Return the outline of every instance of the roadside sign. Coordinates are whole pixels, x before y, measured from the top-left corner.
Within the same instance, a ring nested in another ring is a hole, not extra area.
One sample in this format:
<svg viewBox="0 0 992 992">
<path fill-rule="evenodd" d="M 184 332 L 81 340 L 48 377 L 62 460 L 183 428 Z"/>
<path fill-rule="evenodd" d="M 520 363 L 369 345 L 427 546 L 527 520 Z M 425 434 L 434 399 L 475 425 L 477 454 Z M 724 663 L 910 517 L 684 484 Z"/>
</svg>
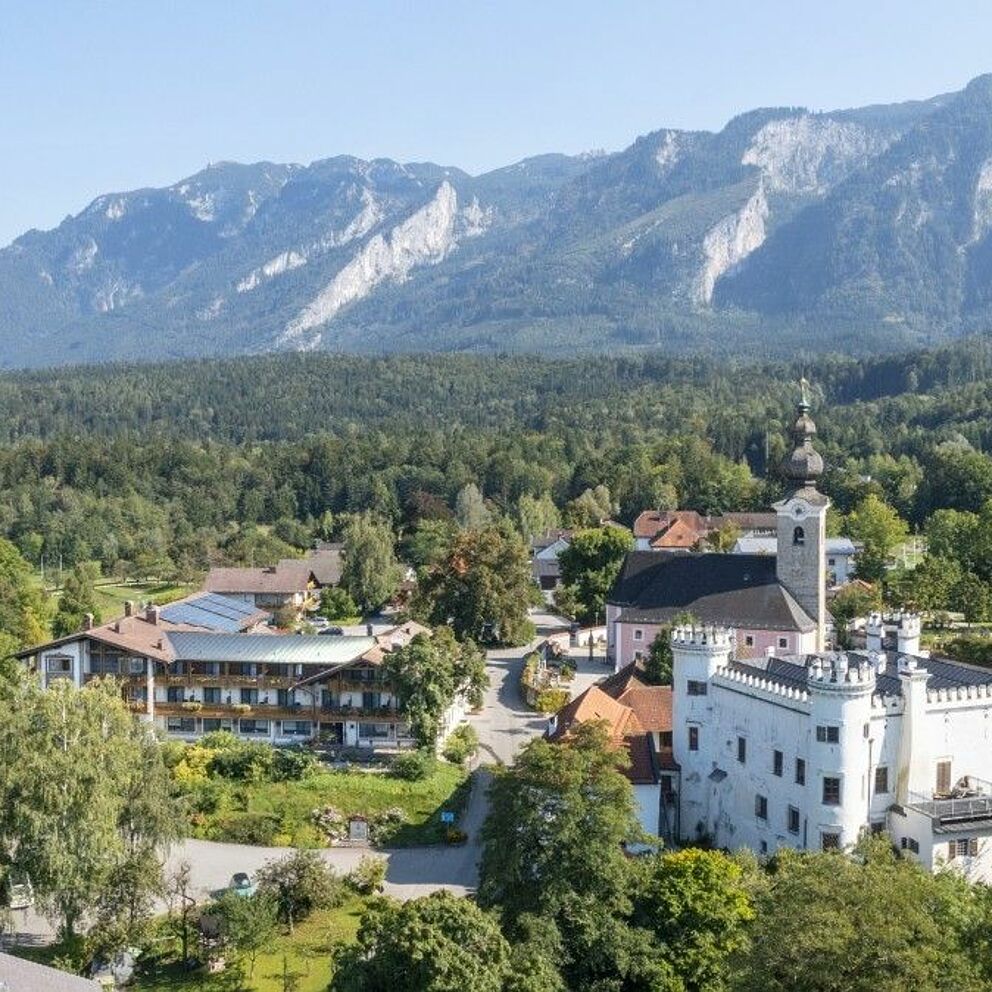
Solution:
<svg viewBox="0 0 992 992">
<path fill-rule="evenodd" d="M 441 816 L 441 823 L 448 825 L 455 823 L 455 814 L 450 811 L 442 811 Z"/>
</svg>

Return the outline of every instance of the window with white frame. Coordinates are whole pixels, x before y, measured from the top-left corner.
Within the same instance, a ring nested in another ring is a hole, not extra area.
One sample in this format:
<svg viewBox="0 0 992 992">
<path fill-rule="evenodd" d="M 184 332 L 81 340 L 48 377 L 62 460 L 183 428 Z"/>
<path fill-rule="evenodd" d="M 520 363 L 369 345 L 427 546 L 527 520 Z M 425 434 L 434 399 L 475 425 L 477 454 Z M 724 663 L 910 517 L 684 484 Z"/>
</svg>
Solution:
<svg viewBox="0 0 992 992">
<path fill-rule="evenodd" d="M 64 674 L 71 673 L 72 669 L 72 658 L 64 655 L 50 655 L 46 657 L 46 671 L 51 674 Z"/>
</svg>

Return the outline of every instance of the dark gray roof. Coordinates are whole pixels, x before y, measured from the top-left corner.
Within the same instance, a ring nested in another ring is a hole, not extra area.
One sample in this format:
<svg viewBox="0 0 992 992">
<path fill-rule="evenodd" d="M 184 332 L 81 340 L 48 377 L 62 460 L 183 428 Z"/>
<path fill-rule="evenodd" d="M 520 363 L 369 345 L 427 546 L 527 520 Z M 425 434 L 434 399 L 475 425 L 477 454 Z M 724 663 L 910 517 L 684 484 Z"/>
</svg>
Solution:
<svg viewBox="0 0 992 992">
<path fill-rule="evenodd" d="M 264 634 L 231 634 L 184 632 L 168 632 L 167 636 L 172 645 L 176 661 L 219 661 L 257 663 L 278 663 L 331 665 L 342 664 L 355 660 L 376 644 L 374 638 L 361 636 L 284 635 Z"/>
<path fill-rule="evenodd" d="M 917 667 L 930 672 L 927 689 L 934 690 L 992 684 L 992 670 L 944 659 L 915 657 Z M 884 673 L 875 675 L 879 693 L 887 695 L 899 695 L 901 691 L 897 665 L 900 655 L 896 652 L 886 652 L 886 668 Z M 855 652 L 863 656 L 863 652 Z"/>
<path fill-rule="evenodd" d="M 787 688 L 805 689 L 807 680 L 807 663 L 815 656 L 805 655 L 792 658 L 764 657 L 729 662 L 728 668 L 746 674 L 760 675 Z M 930 672 L 930 678 L 927 683 L 928 690 L 945 689 L 979 685 L 992 684 L 992 671 L 957 662 L 941 659 L 914 656 L 918 668 Z M 876 693 L 880 695 L 901 696 L 901 684 L 898 674 L 898 659 L 900 655 L 896 652 L 887 652 L 885 672 L 876 674 Z M 868 657 L 862 652 L 848 652 L 851 657 Z"/>
<path fill-rule="evenodd" d="M 95 981 L 88 979 L 0 952 L 0 987 L 7 992 L 99 992 L 101 986 Z"/>
<path fill-rule="evenodd" d="M 620 621 L 626 622 L 664 623 L 686 611 L 704 623 L 756 629 L 808 631 L 815 628 L 815 623 L 776 577 L 774 557 L 763 555 L 689 554 L 682 552 L 634 551 L 628 554 L 608 599 L 609 604 L 621 607 Z"/>
<path fill-rule="evenodd" d="M 171 623 L 202 627 L 208 630 L 231 633 L 243 630 L 262 622 L 269 614 L 242 600 L 214 593 L 205 592 L 165 606 L 160 611 L 161 618 Z"/>
</svg>

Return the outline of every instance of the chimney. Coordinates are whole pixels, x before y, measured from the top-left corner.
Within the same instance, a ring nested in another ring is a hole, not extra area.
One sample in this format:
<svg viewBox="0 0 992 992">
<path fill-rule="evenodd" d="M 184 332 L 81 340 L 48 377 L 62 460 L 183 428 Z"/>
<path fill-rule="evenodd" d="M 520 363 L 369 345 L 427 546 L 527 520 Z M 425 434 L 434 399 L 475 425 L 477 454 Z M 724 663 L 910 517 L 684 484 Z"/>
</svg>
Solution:
<svg viewBox="0 0 992 992">
<path fill-rule="evenodd" d="M 897 619 L 896 635 L 897 639 L 897 649 L 900 654 L 913 655 L 920 655 L 921 620 L 918 615 L 903 613 Z"/>
<path fill-rule="evenodd" d="M 84 630 L 92 630 L 94 626 L 94 614 L 90 613 L 86 613 L 84 616 Z"/>
<path fill-rule="evenodd" d="M 134 615 L 135 605 L 134 601 L 129 599 L 124 602 L 125 617 L 131 617 Z"/>
<path fill-rule="evenodd" d="M 866 628 L 866 648 L 869 653 L 883 651 L 884 625 L 882 616 L 878 613 L 873 613 L 869 615 Z"/>
<path fill-rule="evenodd" d="M 160 614 L 160 608 L 156 605 L 149 605 L 146 609 L 146 621 L 151 624 L 158 626 Z"/>
</svg>

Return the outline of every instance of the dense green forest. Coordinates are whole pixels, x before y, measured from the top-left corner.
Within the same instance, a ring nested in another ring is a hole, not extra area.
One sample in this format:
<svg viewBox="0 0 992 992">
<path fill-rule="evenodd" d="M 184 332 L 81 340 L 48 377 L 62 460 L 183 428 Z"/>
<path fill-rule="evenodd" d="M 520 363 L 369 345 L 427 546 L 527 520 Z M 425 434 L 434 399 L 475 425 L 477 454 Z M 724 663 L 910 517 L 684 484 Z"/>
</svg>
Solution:
<svg viewBox="0 0 992 992">
<path fill-rule="evenodd" d="M 571 523 L 596 523 L 594 492 L 605 486 L 608 514 L 628 524 L 645 507 L 689 507 L 709 512 L 764 507 L 782 491 L 775 467 L 784 453 L 801 373 L 814 382 L 818 445 L 829 466 L 822 484 L 841 513 L 848 513 L 873 494 L 896 510 L 911 529 L 921 529 L 938 508 L 979 513 L 992 491 L 992 342 L 981 337 L 931 351 L 862 360 L 834 357 L 804 363 L 747 365 L 697 359 L 608 357 L 555 361 L 535 357 L 395 356 L 380 358 L 297 355 L 159 365 L 92 367 L 6 374 L 0 381 L 0 530 L 35 568 L 98 562 L 105 575 L 194 577 L 213 562 L 267 561 L 305 546 L 316 536 L 338 536 L 349 515 L 366 510 L 392 526 L 401 551 L 421 565 L 416 536 L 426 522 L 451 519 L 461 494 L 476 486 L 483 498 L 482 514 L 515 522 L 524 535 L 563 510 Z"/>
</svg>

